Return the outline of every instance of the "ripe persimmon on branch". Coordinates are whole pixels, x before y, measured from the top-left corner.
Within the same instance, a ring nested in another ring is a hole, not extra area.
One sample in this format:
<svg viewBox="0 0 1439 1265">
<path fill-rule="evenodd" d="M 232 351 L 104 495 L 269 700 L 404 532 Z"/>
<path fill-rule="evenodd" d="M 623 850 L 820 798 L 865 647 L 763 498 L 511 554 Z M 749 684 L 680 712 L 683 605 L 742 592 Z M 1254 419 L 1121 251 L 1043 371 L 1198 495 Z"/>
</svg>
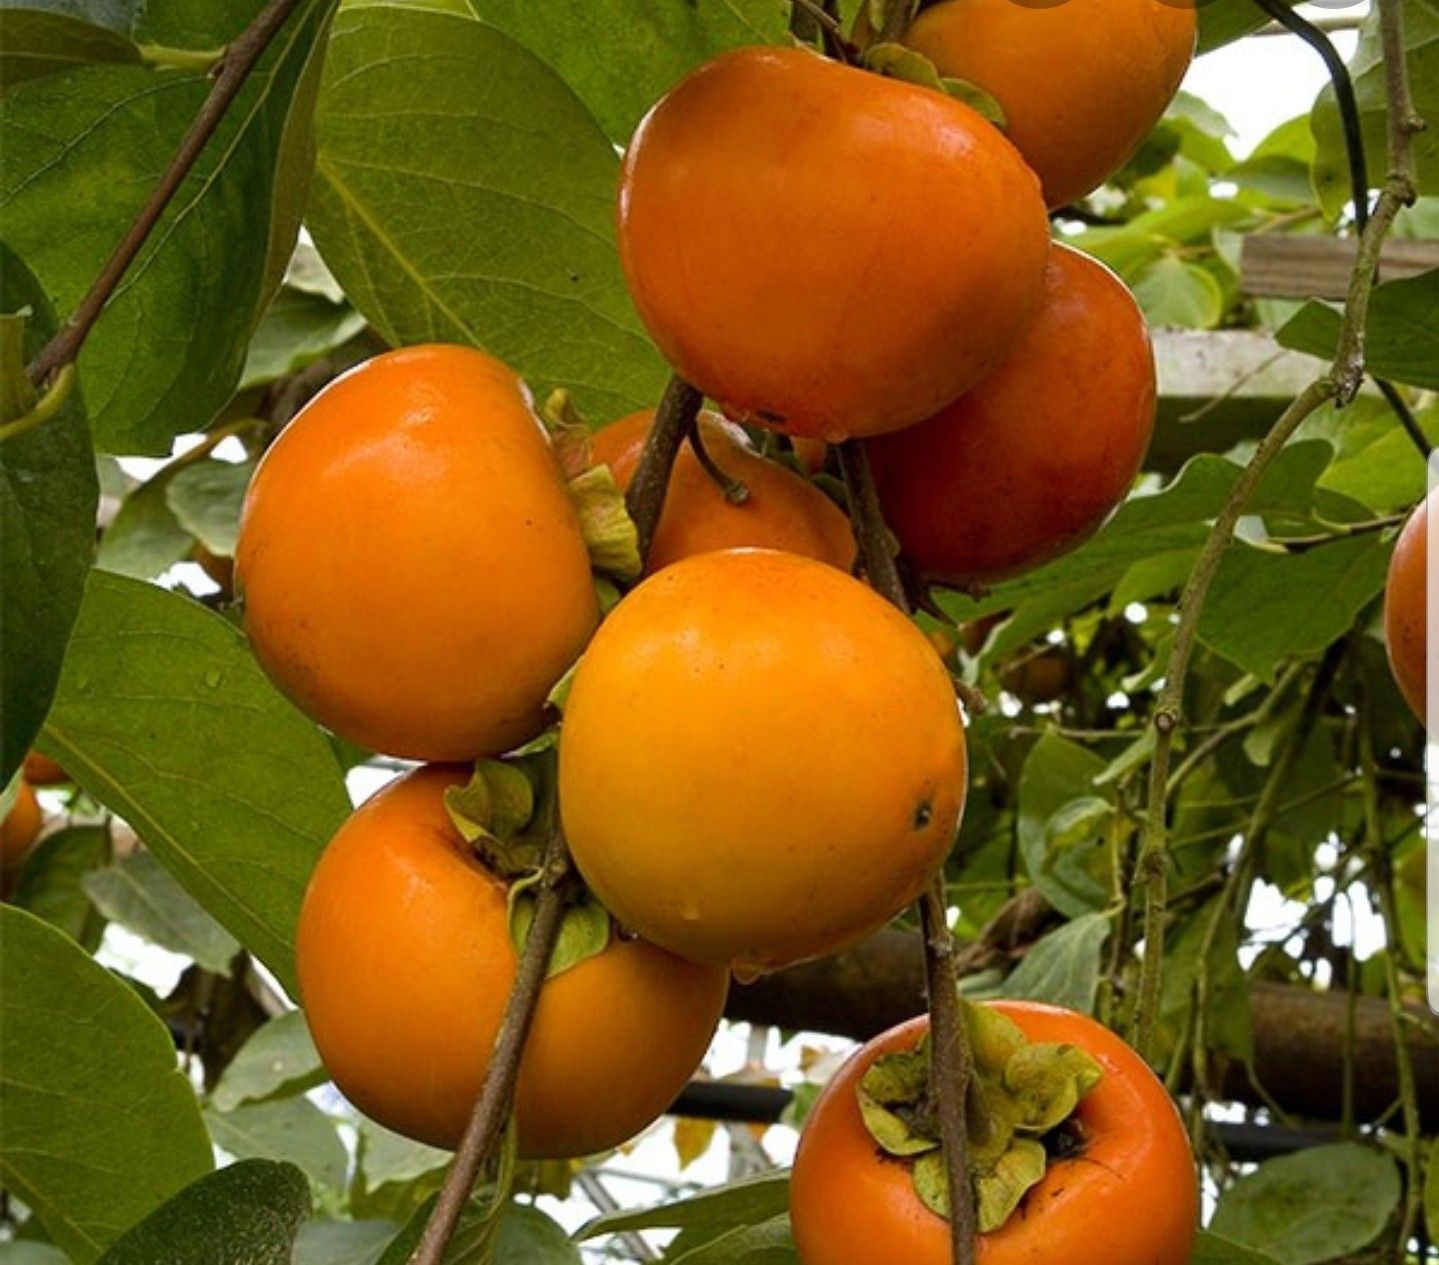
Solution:
<svg viewBox="0 0 1439 1265">
<path fill-rule="evenodd" d="M 1182 720 L 1185 686 L 1205 600 L 1237 524 L 1262 477 L 1301 423 L 1328 402 L 1344 407 L 1354 400 L 1364 377 L 1364 334 L 1382 246 L 1400 210 L 1416 198 L 1413 137 L 1425 127 L 1414 106 L 1405 51 L 1402 0 L 1376 0 L 1380 17 L 1388 113 L 1388 173 L 1362 234 L 1344 306 L 1337 349 L 1328 370 L 1298 395 L 1258 445 L 1220 509 L 1180 598 L 1174 637 L 1164 675 L 1165 684 L 1154 713 L 1155 746 L 1150 765 L 1145 820 L 1135 873 L 1145 888 L 1144 941 L 1135 1018 L 1136 1042 L 1148 1057 L 1154 1053 L 1162 971 L 1168 894 L 1167 810 L 1170 760 L 1177 729 Z"/>
</svg>

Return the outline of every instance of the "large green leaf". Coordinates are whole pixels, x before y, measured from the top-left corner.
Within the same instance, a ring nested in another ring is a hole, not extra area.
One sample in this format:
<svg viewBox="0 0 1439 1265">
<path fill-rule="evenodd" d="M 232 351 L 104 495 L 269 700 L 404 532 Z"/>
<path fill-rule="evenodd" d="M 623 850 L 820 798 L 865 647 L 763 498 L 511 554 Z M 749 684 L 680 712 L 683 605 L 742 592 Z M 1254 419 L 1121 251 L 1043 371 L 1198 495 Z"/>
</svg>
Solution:
<svg viewBox="0 0 1439 1265">
<path fill-rule="evenodd" d="M 67 13 L 33 8 L 0 8 L 0 91 L 24 80 L 58 73 L 91 63 L 131 63 L 140 61 L 139 49 L 123 34 Z"/>
<path fill-rule="evenodd" d="M 303 1174 L 294 1165 L 252 1160 L 212 1173 L 191 1185 L 123 1237 L 104 1257 L 100 1265 L 259 1265 L 290 1265 L 292 1247 L 302 1220 L 310 1211 L 310 1194 Z"/>
<path fill-rule="evenodd" d="M 95 1260 L 123 1232 L 212 1166 L 211 1150 L 193 1090 L 180 1068 L 169 1032 L 136 993 L 94 961 L 66 935 L 25 912 L 0 905 L 0 1177 L 35 1213 L 54 1239 L 81 1265 Z"/>
<path fill-rule="evenodd" d="M 113 452 L 167 452 L 174 434 L 200 429 L 225 402 L 239 378 L 247 344 L 298 230 L 308 144 L 305 120 L 289 117 L 307 105 L 306 85 L 332 0 L 305 0 L 281 31 L 181 188 L 89 339 L 79 360 L 98 448 Z M 211 84 L 206 73 L 95 64 L 23 82 L 0 99 L 0 128 L 5 158 L 0 175 L 0 202 L 8 241 L 31 266 L 58 308 L 71 311 L 157 182 Z"/>
<path fill-rule="evenodd" d="M 348 1158 L 332 1120 L 306 1097 L 301 1096 L 243 1105 L 227 1113 L 207 1107 L 204 1116 L 215 1144 L 236 1159 L 286 1160 L 299 1166 L 313 1183 L 338 1195 L 344 1192 Z"/>
<path fill-rule="evenodd" d="M 663 367 L 639 327 L 622 280 L 613 241 L 613 205 L 618 161 L 613 147 L 591 114 L 554 71 L 504 34 L 464 13 L 378 3 L 346 9 L 336 19 L 316 121 L 320 148 L 309 224 L 324 259 L 361 312 L 392 342 L 447 341 L 474 344 L 511 363 L 541 395 L 554 386 L 566 386 L 597 423 L 654 402 L 663 384 Z"/>
<path fill-rule="evenodd" d="M 1402 1196 L 1399 1172 L 1392 1157 L 1372 1148 L 1347 1142 L 1314 1147 L 1266 1162 L 1222 1193 L 1212 1224 L 1213 1231 L 1239 1244 L 1267 1253 L 1285 1265 L 1312 1265 L 1361 1251 L 1380 1235 Z"/>
<path fill-rule="evenodd" d="M 1383 588 L 1390 550 L 1378 533 L 1343 538 L 1295 553 L 1278 553 L 1236 542 L 1223 559 L 1199 621 L 1199 636 L 1206 645 L 1263 681 L 1272 681 L 1280 664 L 1291 657 L 1317 654 L 1350 630 L 1357 615 Z"/>
<path fill-rule="evenodd" d="M 1360 110 L 1370 181 L 1375 187 L 1384 179 L 1388 165 L 1385 74 L 1377 6 L 1371 5 L 1362 25 L 1358 49 L 1349 63 Z M 1418 114 L 1431 121 L 1439 117 L 1439 0 L 1403 0 L 1409 82 Z M 1317 145 L 1312 181 L 1321 203 L 1332 216 L 1351 198 L 1342 127 L 1332 87 L 1326 86 L 1317 99 L 1311 117 Z M 1413 141 L 1420 187 L 1431 193 L 1439 186 L 1439 130 L 1432 124 Z"/>
<path fill-rule="evenodd" d="M 593 0 L 581 5 L 546 5 L 527 0 L 457 0 L 483 21 L 498 28 L 550 64 L 565 79 L 616 143 L 624 145 L 641 116 L 688 71 L 728 47 L 786 41 L 789 12 L 788 0 Z"/>
<path fill-rule="evenodd" d="M 70 630 L 79 608 L 93 544 L 98 484 L 85 416 L 77 391 L 73 392 L 59 413 L 43 423 L 0 444 L 0 648 L 0 786 L 7 784 L 35 737 L 50 705 Z M 24 355 L 31 359 L 54 332 L 55 318 L 37 282 L 21 261 L 0 242 L 0 312 L 12 314 L 28 307 L 31 314 L 25 328 Z"/>
<path fill-rule="evenodd" d="M 645 1208 L 616 1211 L 597 1218 L 586 1225 L 576 1237 L 583 1241 L 602 1235 L 655 1228 L 709 1228 L 720 1230 L 739 1225 L 758 1225 L 786 1212 L 788 1207 L 788 1174 L 781 1173 L 758 1176 L 679 1200 L 671 1200 Z"/>
<path fill-rule="evenodd" d="M 234 627 L 185 597 L 99 571 L 92 574 L 43 743 L 87 791 L 132 823 L 159 860 L 218 921 L 294 990 L 293 938 L 305 884 L 321 849 L 348 812 L 349 803 L 337 761 L 323 735 L 271 688 Z"/>
<path fill-rule="evenodd" d="M 1091 1014 L 1102 970 L 1102 950 L 1110 932 L 1110 919 L 1106 914 L 1095 913 L 1085 915 L 1066 923 L 1042 938 L 1028 950 L 1018 966 L 1006 979 L 1002 990 L 1005 997 L 1044 1001 L 1084 1013 Z"/>
<path fill-rule="evenodd" d="M 325 1080 L 325 1073 L 302 1013 L 292 1010 L 264 1024 L 253 1034 L 226 1068 L 209 1099 L 219 1111 L 230 1111 L 245 1102 L 299 1093 Z"/>
</svg>

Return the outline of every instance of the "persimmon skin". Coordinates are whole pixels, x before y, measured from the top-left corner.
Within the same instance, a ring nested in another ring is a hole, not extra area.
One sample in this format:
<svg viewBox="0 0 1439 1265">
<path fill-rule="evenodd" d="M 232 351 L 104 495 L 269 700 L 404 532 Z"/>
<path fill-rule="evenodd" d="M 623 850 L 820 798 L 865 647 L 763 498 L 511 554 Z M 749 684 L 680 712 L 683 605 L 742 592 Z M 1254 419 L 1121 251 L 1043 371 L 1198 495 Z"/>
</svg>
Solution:
<svg viewBox="0 0 1439 1265">
<path fill-rule="evenodd" d="M 1068 247 L 1055 245 L 1047 272 L 1044 302 L 999 366 L 977 386 L 919 426 L 869 442 L 871 461 L 886 520 L 910 562 L 928 579 L 951 584 L 988 583 L 1027 571 L 1077 546 L 1097 529 L 1127 494 L 1142 464 L 1155 423 L 1156 385 L 1153 351 L 1144 317 L 1128 288 L 1102 264 Z"/>
<path fill-rule="evenodd" d="M 1039 1003 L 998 1000 L 989 1004 L 1013 1020 L 1033 1042 L 1069 1043 L 1085 1049 L 1100 1062 L 1105 1076 L 1074 1113 L 1088 1140 L 1083 1155 L 1055 1162 L 1002 1228 L 978 1237 L 976 1260 L 987 1265 L 1189 1265 L 1200 1210 L 1195 1170 L 1183 1124 L 1165 1089 L 1136 1052 L 1106 1028 L 1084 1015 Z M 864 1124 L 855 1098 L 859 1080 L 880 1055 L 901 1049 L 913 1049 L 929 1024 L 925 1015 L 895 1027 L 863 1047 L 840 1070 L 815 1103 L 803 1129 L 791 1176 L 791 1219 L 802 1265 L 950 1265 L 949 1223 L 926 1208 L 914 1192 L 909 1167 L 882 1155 Z"/>
<path fill-rule="evenodd" d="M 358 1108 L 391 1129 L 435 1146 L 456 1146 L 478 1092 L 515 973 L 517 959 L 508 933 L 505 886 L 469 852 L 445 813 L 443 791 L 466 780 L 466 769 L 427 765 L 385 788 L 350 817 L 323 854 L 303 902 L 296 947 L 303 1007 L 318 1049 L 337 1085 Z M 640 940 L 615 939 L 607 949 L 546 981 L 521 1064 L 516 1101 L 520 1153 L 533 1158 L 579 1157 L 621 1145 L 661 1115 L 700 1064 L 721 1014 L 728 982 L 724 972 L 683 961 Z"/>
<path fill-rule="evenodd" d="M 993 96 L 1005 111 L 1005 132 L 1039 176 L 1050 208 L 1061 207 L 1092 192 L 1119 170 L 1157 123 L 1177 91 L 1195 52 L 1197 23 L 1195 6 L 1175 0 L 1067 0 L 1058 4 L 1028 4 L 1005 0 L 946 0 L 923 11 L 903 35 L 903 43 L 929 57 L 941 75 L 968 80 Z"/>
<path fill-rule="evenodd" d="M 12 871 L 18 868 L 39 836 L 43 823 L 43 813 L 33 787 L 22 779 L 18 784 L 15 798 L 8 813 L 0 823 L 0 871 Z"/>
<path fill-rule="evenodd" d="M 749 495 L 742 504 L 732 504 L 686 443 L 676 461 L 645 567 L 649 574 L 693 554 L 729 548 L 754 547 L 778 549 L 816 559 L 848 572 L 857 552 L 849 520 L 822 491 L 793 471 L 758 455 L 743 443 L 743 433 L 718 417 L 704 413 L 699 420 L 701 436 L 710 457 L 727 475 L 743 481 Z M 610 466 L 621 489 L 628 489 L 654 418 L 654 410 L 642 410 L 601 429 L 594 437 L 595 460 Z"/>
<path fill-rule="evenodd" d="M 560 747 L 561 813 L 574 858 L 590 886 L 624 926 L 687 958 L 756 973 L 829 952 L 880 926 L 914 898 L 942 862 L 957 826 L 966 787 L 963 729 L 949 677 L 925 635 L 866 586 L 830 566 L 775 551 L 738 550 L 697 555 L 658 572 L 627 595 L 607 618 L 579 665 L 567 703 Z"/>
<path fill-rule="evenodd" d="M 618 204 L 618 243 L 623 267 L 639 314 L 667 361 L 734 419 L 832 441 L 893 430 L 919 421 L 972 385 L 996 362 L 1038 300 L 1049 230 L 1036 179 L 1009 142 L 974 110 L 942 93 L 847 67 L 800 49 L 744 48 L 718 56 L 682 81 L 642 121 L 624 158 Z"/>
<path fill-rule="evenodd" d="M 577 516 L 523 384 L 508 367 L 476 350 L 429 344 L 382 354 L 330 383 L 286 428 L 258 466 L 244 505 L 235 579 L 244 598 L 247 629 L 257 657 L 276 684 L 310 716 L 348 740 L 377 751 L 412 759 L 461 760 L 510 750 L 540 731 L 546 694 L 576 658 L 598 621 L 598 604 Z"/>
<path fill-rule="evenodd" d="M 23 777 L 32 786 L 47 787 L 57 785 L 68 784 L 71 780 L 68 774 L 59 763 L 36 751 L 31 751 L 25 756 L 23 764 Z"/>
<path fill-rule="evenodd" d="M 1391 557 L 1386 580 L 1384 602 L 1384 624 L 1386 648 L 1391 669 L 1401 693 L 1421 723 L 1426 723 L 1427 669 L 1426 637 L 1427 621 L 1427 521 L 1428 501 L 1427 497 L 1413 512 L 1403 526 Z"/>
</svg>

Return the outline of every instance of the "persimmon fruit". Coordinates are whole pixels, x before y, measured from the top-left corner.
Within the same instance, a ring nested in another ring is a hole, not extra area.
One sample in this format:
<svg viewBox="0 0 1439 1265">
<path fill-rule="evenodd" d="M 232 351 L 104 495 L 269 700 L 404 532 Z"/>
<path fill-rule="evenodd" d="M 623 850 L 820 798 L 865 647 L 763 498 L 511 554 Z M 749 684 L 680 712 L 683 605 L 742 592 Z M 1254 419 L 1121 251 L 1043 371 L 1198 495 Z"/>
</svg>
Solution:
<svg viewBox="0 0 1439 1265">
<path fill-rule="evenodd" d="M 657 573 L 624 597 L 595 635 L 572 680 L 560 742 L 561 815 L 575 861 L 591 888 L 624 926 L 684 957 L 755 973 L 826 953 L 880 926 L 914 898 L 942 862 L 953 838 L 965 792 L 965 738 L 949 675 L 924 633 L 864 584 L 823 563 L 772 550 L 732 550 L 692 556 Z"/>
<path fill-rule="evenodd" d="M 275 683 L 310 716 L 354 743 L 398 757 L 459 760 L 510 750 L 540 731 L 547 692 L 574 661 L 599 619 L 586 545 L 547 437 L 520 379 L 504 364 L 470 348 L 428 344 L 380 355 L 335 380 L 306 405 L 261 460 L 246 498 L 236 559 L 236 579 L 254 652 Z"/>
<path fill-rule="evenodd" d="M 675 463 L 645 566 L 651 573 L 692 554 L 737 547 L 765 547 L 800 554 L 849 571 L 857 551 L 847 517 L 827 496 L 802 476 L 750 450 L 739 428 L 712 414 L 702 414 L 697 425 L 708 455 L 727 476 L 742 481 L 749 494 L 741 504 L 732 503 L 686 443 Z M 593 440 L 594 459 L 610 466 L 621 489 L 628 488 L 655 417 L 652 409 L 633 414 L 598 431 Z"/>
<path fill-rule="evenodd" d="M 33 787 L 23 779 L 18 782 L 15 797 L 9 810 L 0 825 L 0 871 L 12 871 L 18 868 L 37 839 L 43 824 L 43 812 Z"/>
<path fill-rule="evenodd" d="M 903 35 L 903 43 L 930 58 L 941 75 L 969 81 L 994 97 L 1005 112 L 1005 132 L 1040 178 L 1049 207 L 1061 207 L 1093 191 L 1119 170 L 1157 123 L 1175 95 L 1195 52 L 1196 5 L 1178 0 L 1066 0 L 1062 3 L 1016 3 L 1012 0 L 945 0 L 923 10 Z"/>
<path fill-rule="evenodd" d="M 640 123 L 623 161 L 618 204 L 618 242 L 623 269 L 640 316 L 666 359 L 734 419 L 832 441 L 893 430 L 920 421 L 972 385 L 993 365 L 1040 299 L 1049 228 L 1037 180 L 1002 134 L 972 109 L 944 93 L 848 67 L 801 49 L 743 48 L 718 56 L 682 80 Z"/>
<path fill-rule="evenodd" d="M 45 787 L 66 784 L 71 780 L 68 774 L 58 762 L 36 751 L 30 751 L 23 759 L 23 777 L 32 786 Z"/>
<path fill-rule="evenodd" d="M 1428 501 L 1426 497 L 1405 522 L 1392 553 L 1386 580 L 1383 609 L 1386 646 L 1390 666 L 1401 693 L 1421 722 L 1426 722 L 1427 536 Z"/>
<path fill-rule="evenodd" d="M 1055 245 L 1047 269 L 1043 304 L 1000 363 L 980 384 L 919 425 L 869 442 L 871 462 L 885 517 L 911 564 L 928 579 L 959 585 L 996 581 L 1029 570 L 1076 546 L 1101 525 L 1128 492 L 1144 458 L 1155 422 L 1156 382 L 1152 345 L 1142 313 L 1127 287 L 1103 265 L 1069 247 Z"/>
<path fill-rule="evenodd" d="M 296 947 L 302 1003 L 317 1049 L 338 1087 L 360 1110 L 393 1130 L 435 1146 L 456 1145 L 481 1084 L 516 970 L 516 955 L 508 929 L 507 886 L 470 851 L 447 815 L 443 791 L 466 780 L 465 768 L 429 765 L 412 772 L 372 797 L 344 823 L 321 858 L 304 898 Z M 687 962 L 640 940 L 614 937 L 608 947 L 546 981 L 520 1067 L 515 1099 L 519 1150 L 528 1157 L 578 1157 L 627 1142 L 662 1113 L 697 1068 L 721 1014 L 728 981 L 724 971 Z"/>
<path fill-rule="evenodd" d="M 1000 1228 L 978 1236 L 977 1258 L 981 1265 L 1031 1265 L 1059 1260 L 1071 1265 L 1188 1265 L 1200 1212 L 1195 1171 L 1184 1126 L 1165 1088 L 1137 1053 L 1112 1032 L 1087 1016 L 1036 1002 L 998 1001 L 987 1003 L 1012 1020 L 1030 1041 L 1077 1046 L 1099 1063 L 1102 1075 L 1097 1085 L 1081 1099 L 1072 1117 L 1082 1147 L 1064 1158 L 1051 1157 L 1045 1175 Z M 879 1150 L 862 1117 L 856 1092 L 867 1070 L 883 1055 L 916 1048 L 929 1023 L 927 1015 L 890 1029 L 854 1054 L 820 1095 L 805 1122 L 791 1177 L 791 1219 L 802 1265 L 950 1265 L 950 1224 L 920 1202 L 907 1167 Z"/>
</svg>

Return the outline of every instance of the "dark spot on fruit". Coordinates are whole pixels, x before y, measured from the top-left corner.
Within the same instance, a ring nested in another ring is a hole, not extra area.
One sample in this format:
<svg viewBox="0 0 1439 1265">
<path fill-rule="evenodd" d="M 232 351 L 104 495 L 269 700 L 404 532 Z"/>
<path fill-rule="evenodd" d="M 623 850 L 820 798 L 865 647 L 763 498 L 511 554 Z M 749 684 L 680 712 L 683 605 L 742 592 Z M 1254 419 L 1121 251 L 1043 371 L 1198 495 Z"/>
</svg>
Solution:
<svg viewBox="0 0 1439 1265">
<path fill-rule="evenodd" d="M 933 807 L 929 800 L 919 802 L 914 815 L 914 829 L 919 830 L 926 828 L 930 823 L 933 817 Z"/>
<path fill-rule="evenodd" d="M 758 409 L 757 413 L 759 417 L 769 424 L 777 426 L 782 424 L 785 420 L 783 415 L 774 411 L 766 409 Z"/>
</svg>

